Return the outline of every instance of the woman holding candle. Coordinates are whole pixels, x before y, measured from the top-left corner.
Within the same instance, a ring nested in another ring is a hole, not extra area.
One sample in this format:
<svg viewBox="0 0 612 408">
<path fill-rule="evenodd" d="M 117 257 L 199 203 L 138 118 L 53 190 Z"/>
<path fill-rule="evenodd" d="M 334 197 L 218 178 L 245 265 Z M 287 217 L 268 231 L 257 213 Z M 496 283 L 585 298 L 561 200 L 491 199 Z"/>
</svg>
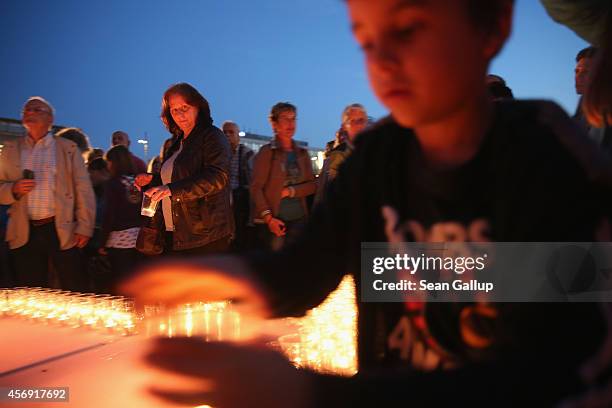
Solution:
<svg viewBox="0 0 612 408">
<path fill-rule="evenodd" d="M 164 254 L 195 255 L 225 251 L 228 247 L 234 228 L 233 218 L 230 205 L 229 172 L 230 147 L 226 137 L 221 130 L 213 126 L 208 102 L 194 87 L 186 83 L 180 83 L 169 87 L 163 96 L 161 117 L 164 124 L 173 137 L 173 142 L 165 152 L 160 175 L 141 174 L 136 177 L 136 185 L 140 188 L 149 188 L 143 193 L 155 201 L 161 201 L 161 205 L 149 224 L 163 235 Z"/>
</svg>

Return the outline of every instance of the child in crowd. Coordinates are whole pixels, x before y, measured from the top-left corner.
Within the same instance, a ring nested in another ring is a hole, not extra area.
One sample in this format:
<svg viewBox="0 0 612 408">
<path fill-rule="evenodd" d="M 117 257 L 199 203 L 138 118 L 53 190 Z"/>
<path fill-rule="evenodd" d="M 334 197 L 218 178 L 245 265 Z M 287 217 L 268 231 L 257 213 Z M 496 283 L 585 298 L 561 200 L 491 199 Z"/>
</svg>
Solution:
<svg viewBox="0 0 612 408">
<path fill-rule="evenodd" d="M 142 195 L 134 186 L 135 169 L 131 155 L 127 147 L 120 145 L 115 145 L 106 153 L 105 157 L 111 177 L 104 186 L 104 202 L 100 242 L 101 246 L 99 250 L 100 254 L 108 255 L 111 267 L 112 275 L 108 280 L 104 292 L 114 291 L 114 286 L 119 279 L 125 276 L 134 269 L 141 257 L 140 253 L 135 249 L 137 236 L 140 229 L 140 210 Z"/>
</svg>

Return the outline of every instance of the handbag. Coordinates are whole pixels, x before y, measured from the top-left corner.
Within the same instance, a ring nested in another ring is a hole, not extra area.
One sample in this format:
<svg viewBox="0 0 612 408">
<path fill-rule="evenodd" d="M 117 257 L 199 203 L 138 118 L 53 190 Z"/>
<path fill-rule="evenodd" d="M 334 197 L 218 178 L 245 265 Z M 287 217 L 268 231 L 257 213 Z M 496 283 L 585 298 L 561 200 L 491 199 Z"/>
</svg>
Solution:
<svg viewBox="0 0 612 408">
<path fill-rule="evenodd" d="M 158 255 L 162 253 L 164 249 L 162 232 L 159 229 L 150 227 L 142 226 L 139 231 L 136 242 L 136 249 L 140 252 L 146 255 Z"/>
</svg>

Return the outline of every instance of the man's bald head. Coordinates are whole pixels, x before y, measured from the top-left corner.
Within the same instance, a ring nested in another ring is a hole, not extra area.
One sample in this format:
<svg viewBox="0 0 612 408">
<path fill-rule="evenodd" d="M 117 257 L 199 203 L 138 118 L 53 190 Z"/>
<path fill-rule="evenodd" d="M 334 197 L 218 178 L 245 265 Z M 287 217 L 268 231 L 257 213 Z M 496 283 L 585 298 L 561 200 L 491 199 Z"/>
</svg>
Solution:
<svg viewBox="0 0 612 408">
<path fill-rule="evenodd" d="M 122 145 L 129 147 L 130 143 L 129 137 L 127 133 L 121 130 L 113 132 L 111 140 L 111 146 Z"/>
<path fill-rule="evenodd" d="M 227 137 L 233 152 L 237 149 L 240 143 L 239 131 L 240 131 L 238 126 L 235 122 L 231 121 L 225 121 L 222 126 L 222 130 Z"/>
</svg>

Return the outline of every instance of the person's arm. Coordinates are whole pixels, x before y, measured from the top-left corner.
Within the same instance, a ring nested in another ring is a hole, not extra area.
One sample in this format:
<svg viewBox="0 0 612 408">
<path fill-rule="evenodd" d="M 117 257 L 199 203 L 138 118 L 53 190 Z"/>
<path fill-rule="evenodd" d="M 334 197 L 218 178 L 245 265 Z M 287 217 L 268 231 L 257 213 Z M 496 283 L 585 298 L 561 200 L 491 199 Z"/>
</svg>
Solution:
<svg viewBox="0 0 612 408">
<path fill-rule="evenodd" d="M 346 157 L 344 152 L 338 151 L 331 151 L 328 159 L 329 161 L 327 172 L 328 180 L 330 182 L 336 178 L 340 166 L 343 162 Z"/>
<path fill-rule="evenodd" d="M 250 194 L 254 207 L 254 217 L 261 218 L 267 214 L 271 214 L 272 210 L 271 205 L 267 200 L 264 194 L 264 186 L 268 180 L 268 176 L 270 172 L 272 153 L 270 149 L 265 147 L 254 156 L 252 178 L 250 185 Z"/>
<path fill-rule="evenodd" d="M 0 204 L 5 205 L 10 205 L 17 201 L 17 197 L 13 193 L 13 187 L 15 183 L 11 181 L 0 180 Z"/>
<path fill-rule="evenodd" d="M 11 205 L 16 202 L 19 198 L 13 193 L 15 184 L 18 180 L 10 180 L 6 171 L 6 166 L 2 171 L 2 175 L 0 175 L 0 204 L 5 205 Z M 17 150 L 18 146 L 7 141 L 5 148 L 4 154 L 7 154 L 7 151 L 15 154 Z M 8 161 L 7 159 L 3 158 L 3 161 Z M 8 163 L 5 162 L 5 167 Z"/>
<path fill-rule="evenodd" d="M 312 169 L 312 164 L 308 153 L 304 150 L 304 156 L 305 156 L 302 160 L 306 162 L 303 170 L 304 172 L 303 179 L 305 180 L 301 183 L 296 184 L 289 186 L 290 197 L 294 197 L 298 198 L 305 197 L 316 193 L 317 187 L 317 182 L 314 176 Z"/>
<path fill-rule="evenodd" d="M 230 152 L 230 148 L 227 139 L 220 131 L 215 128 L 206 135 L 201 154 L 204 156 L 202 161 L 204 164 L 199 172 L 183 179 L 172 182 L 167 184 L 173 197 L 184 201 L 193 200 L 215 194 L 223 190 L 229 182 Z"/>
<path fill-rule="evenodd" d="M 75 217 L 77 224 L 74 233 L 83 236 L 88 237 L 92 236 L 95 223 L 95 213 L 96 209 L 95 200 L 95 196 L 89 175 L 84 163 L 82 156 L 75 151 L 72 157 L 72 179 L 74 184 L 75 202 Z"/>
</svg>

